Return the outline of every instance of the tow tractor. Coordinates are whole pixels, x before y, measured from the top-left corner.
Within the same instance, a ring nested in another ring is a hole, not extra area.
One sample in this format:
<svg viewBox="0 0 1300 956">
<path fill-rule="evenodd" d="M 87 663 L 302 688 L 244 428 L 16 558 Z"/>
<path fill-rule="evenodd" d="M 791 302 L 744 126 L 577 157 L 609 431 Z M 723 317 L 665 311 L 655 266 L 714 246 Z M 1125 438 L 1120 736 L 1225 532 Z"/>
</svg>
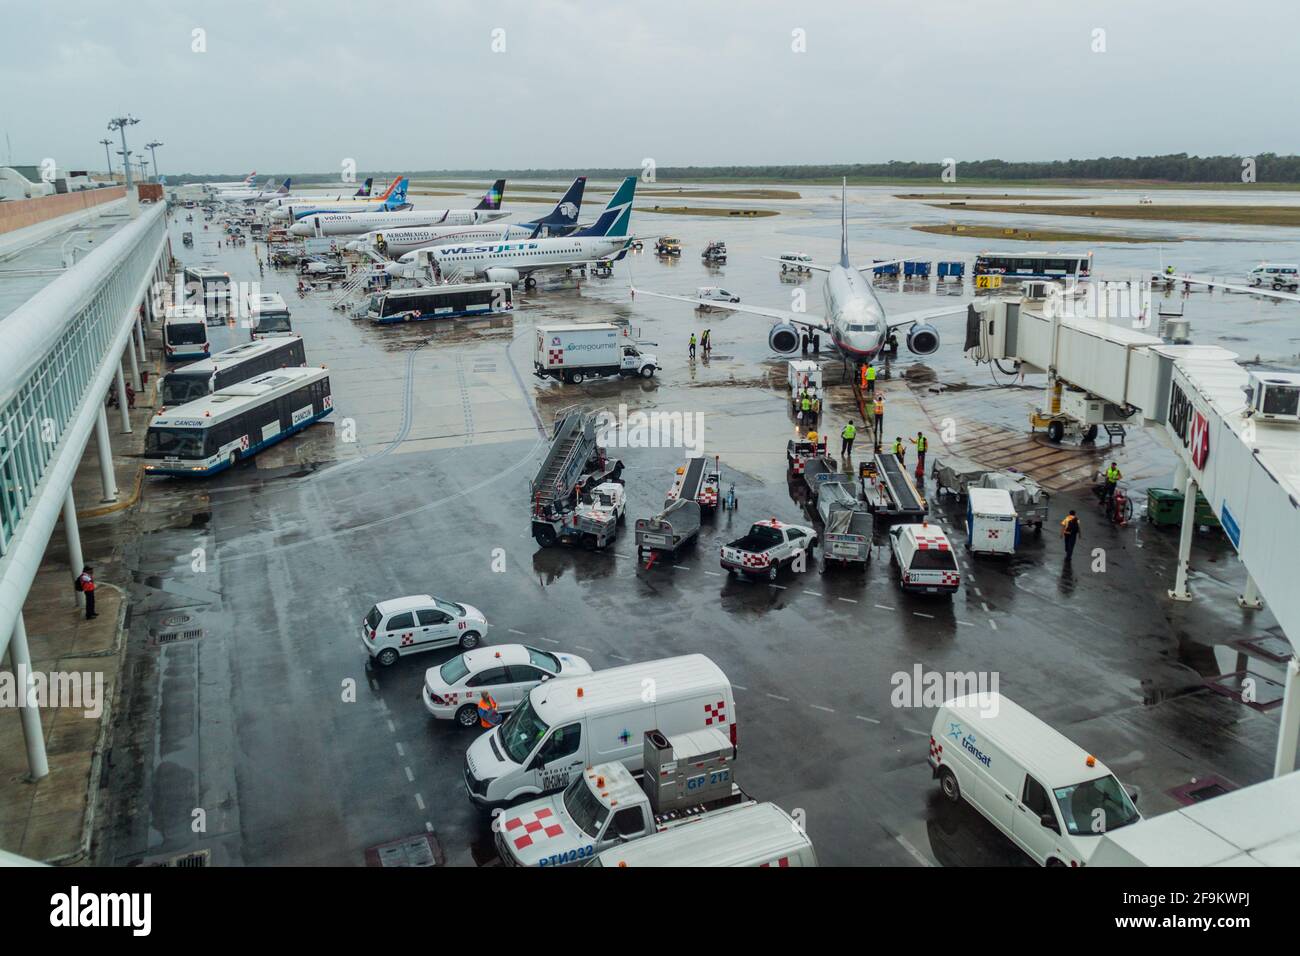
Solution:
<svg viewBox="0 0 1300 956">
<path fill-rule="evenodd" d="M 702 253 L 702 260 L 708 264 L 725 264 L 727 260 L 727 253 L 725 241 L 714 241 L 707 245 Z"/>
<path fill-rule="evenodd" d="M 827 439 L 823 436 L 819 436 L 818 440 L 814 442 L 804 437 L 798 437 L 787 442 L 787 464 L 788 476 L 792 479 L 796 476 L 804 473 L 808 460 L 815 457 L 827 457 Z"/>
<path fill-rule="evenodd" d="M 594 550 L 603 548 L 615 539 L 625 514 L 626 500 L 621 477 L 623 466 L 621 460 L 608 458 L 596 440 L 595 417 L 592 413 L 575 407 L 557 413 L 551 447 L 530 486 L 532 498 L 532 535 L 543 548 L 562 543 Z"/>
</svg>

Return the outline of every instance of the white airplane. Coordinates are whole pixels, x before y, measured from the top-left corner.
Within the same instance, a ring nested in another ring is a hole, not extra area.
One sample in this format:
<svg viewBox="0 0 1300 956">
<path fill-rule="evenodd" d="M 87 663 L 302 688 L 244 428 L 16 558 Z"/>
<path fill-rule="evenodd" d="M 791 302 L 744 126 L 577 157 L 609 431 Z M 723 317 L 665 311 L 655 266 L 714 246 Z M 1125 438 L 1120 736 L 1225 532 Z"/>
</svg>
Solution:
<svg viewBox="0 0 1300 956">
<path fill-rule="evenodd" d="M 206 182 L 198 184 L 205 192 L 214 192 L 227 189 L 250 189 L 254 188 L 256 170 L 253 170 L 250 174 L 241 181 L 225 182 Z"/>
<path fill-rule="evenodd" d="M 298 200 L 290 199 L 269 210 L 270 219 L 294 222 L 308 215 L 335 213 L 350 213 L 380 211 L 398 211 L 412 208 L 406 198 L 409 181 L 408 177 L 399 177 L 392 182 L 387 190 L 378 197 L 368 198 L 351 197 L 335 200 L 316 197 Z"/>
<path fill-rule="evenodd" d="M 759 307 L 736 302 L 708 301 L 708 307 L 765 316 L 777 320 L 768 333 L 769 345 L 776 353 L 789 354 L 799 351 L 803 337 L 814 332 L 826 335 L 845 359 L 860 365 L 870 363 L 879 356 L 893 330 L 908 327 L 906 343 L 910 351 L 921 356 L 933 354 L 940 345 L 939 331 L 926 320 L 966 310 L 965 303 L 887 316 L 868 279 L 863 274 L 898 260 L 854 266 L 849 261 L 847 234 L 846 179 L 842 197 L 840 262 L 832 266 L 809 263 L 801 263 L 812 270 L 828 273 L 823 288 L 825 316 L 820 318 L 781 309 Z M 700 299 L 633 288 L 631 292 L 698 305 Z"/>
<path fill-rule="evenodd" d="M 493 281 L 516 283 L 522 279 L 528 289 L 537 284 L 532 274 L 541 271 L 565 269 L 604 259 L 623 257 L 633 238 L 628 232 L 636 181 L 634 176 L 626 178 L 594 224 L 562 238 L 539 238 L 513 242 L 481 244 L 457 244 L 433 247 L 426 252 L 442 275 L 467 274 Z M 392 263 L 385 269 L 393 275 L 404 267 L 398 263 Z"/>
<path fill-rule="evenodd" d="M 438 225 L 412 228 L 378 229 L 356 238 L 345 245 L 348 250 L 362 252 L 370 250 L 409 265 L 416 264 L 416 251 L 437 245 L 498 242 L 567 235 L 577 228 L 586 177 L 578 177 L 550 213 L 536 220 L 520 223 L 494 223 L 465 226 Z M 385 223 L 393 220 L 386 218 Z"/>
<path fill-rule="evenodd" d="M 504 190 L 504 180 L 499 180 L 484 195 L 474 209 L 453 209 L 363 212 L 323 212 L 310 214 L 297 220 L 289 229 L 290 235 L 320 237 L 363 233 L 388 226 L 394 228 L 424 226 L 469 226 L 489 223 L 505 217 L 508 213 L 499 209 Z"/>
<path fill-rule="evenodd" d="M 277 189 L 273 184 L 273 179 L 269 179 L 263 188 L 222 190 L 213 195 L 216 200 L 226 202 L 264 202 L 279 196 L 284 196 L 289 194 L 291 179 L 287 177 Z"/>
</svg>

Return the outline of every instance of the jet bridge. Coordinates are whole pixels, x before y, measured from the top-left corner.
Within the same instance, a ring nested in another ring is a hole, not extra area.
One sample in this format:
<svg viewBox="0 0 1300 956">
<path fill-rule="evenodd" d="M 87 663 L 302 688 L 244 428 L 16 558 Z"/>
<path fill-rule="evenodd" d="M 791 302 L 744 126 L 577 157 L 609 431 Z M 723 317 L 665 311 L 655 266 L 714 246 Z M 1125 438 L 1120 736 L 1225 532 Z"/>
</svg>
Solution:
<svg viewBox="0 0 1300 956">
<path fill-rule="evenodd" d="M 968 354 L 975 362 L 1009 360 L 1044 370 L 1063 392 L 1077 392 L 1132 416 L 1132 420 L 1154 429 L 1156 437 L 1173 450 L 1180 462 L 1176 482 L 1185 496 L 1176 580 L 1168 595 L 1172 600 L 1192 601 L 1187 579 L 1198 490 L 1209 502 L 1248 572 L 1247 589 L 1237 600 L 1243 608 L 1259 608 L 1265 599 L 1294 649 L 1300 632 L 1300 588 L 1295 588 L 1295 567 L 1300 545 L 1300 416 L 1295 407 L 1300 391 L 1300 377 L 1264 375 L 1286 399 L 1270 409 L 1262 397 L 1260 376 L 1240 366 L 1234 353 L 1216 346 L 1170 345 L 1157 338 L 1104 320 L 1049 315 L 1042 301 L 989 300 L 974 307 Z M 1286 666 L 1286 685 L 1274 775 L 1294 771 L 1300 728 L 1300 669 L 1294 656 Z"/>
</svg>

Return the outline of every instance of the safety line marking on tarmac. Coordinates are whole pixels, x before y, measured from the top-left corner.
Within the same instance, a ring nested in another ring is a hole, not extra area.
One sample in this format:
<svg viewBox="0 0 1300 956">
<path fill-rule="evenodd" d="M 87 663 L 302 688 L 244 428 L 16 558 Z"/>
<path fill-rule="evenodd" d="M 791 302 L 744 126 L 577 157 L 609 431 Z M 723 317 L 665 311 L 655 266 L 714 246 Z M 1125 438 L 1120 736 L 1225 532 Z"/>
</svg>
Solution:
<svg viewBox="0 0 1300 956">
<path fill-rule="evenodd" d="M 525 632 L 511 628 L 507 628 L 509 633 L 518 635 L 522 636 L 526 636 L 526 632 Z"/>
<path fill-rule="evenodd" d="M 732 684 L 733 689 L 745 691 L 749 689 L 748 688 L 740 685 Z"/>
<path fill-rule="evenodd" d="M 414 776 L 411 767 L 407 766 L 403 768 L 409 782 L 414 782 Z"/>
<path fill-rule="evenodd" d="M 675 569 L 684 570 L 690 570 L 692 569 L 688 566 L 673 565 Z"/>
<path fill-rule="evenodd" d="M 858 603 L 857 599 L 852 599 L 844 597 L 839 597 L 838 600 L 844 602 L 849 603 L 856 604 Z"/>
<path fill-rule="evenodd" d="M 990 613 L 990 608 L 986 602 L 982 602 L 982 608 L 985 613 Z"/>
<path fill-rule="evenodd" d="M 860 715 L 855 715 L 855 719 L 879 725 L 881 721 L 876 719 Z"/>
<path fill-rule="evenodd" d="M 710 576 L 721 576 L 720 572 L 709 571 L 705 570 L 704 573 Z"/>
<path fill-rule="evenodd" d="M 425 808 L 425 804 L 421 794 L 417 792 L 415 795 L 415 799 L 418 807 L 422 812 Z"/>
<path fill-rule="evenodd" d="M 977 595 L 981 597 L 982 597 L 982 591 L 979 587 L 975 587 L 974 589 Z"/>
<path fill-rule="evenodd" d="M 593 648 L 579 645 L 575 645 L 576 649 L 586 652 L 590 653 L 594 653 L 595 649 Z"/>
<path fill-rule="evenodd" d="M 765 694 L 770 698 L 778 700 L 784 702 L 789 702 L 790 698 L 777 695 L 769 693 Z"/>
<path fill-rule="evenodd" d="M 930 619 L 934 619 L 934 615 L 928 614 L 922 612 L 916 611 L 911 612 L 916 616 Z"/>
<path fill-rule="evenodd" d="M 622 655 L 612 653 L 608 656 L 615 659 L 624 661 L 628 661 L 631 659 Z"/>
<path fill-rule="evenodd" d="M 903 728 L 906 732 L 914 734 L 921 736 L 929 736 L 928 732 L 917 730 L 910 728 Z"/>
<path fill-rule="evenodd" d="M 810 704 L 809 706 L 815 709 L 830 713 L 836 713 L 833 709 L 822 705 Z"/>
<path fill-rule="evenodd" d="M 990 618 L 989 622 L 989 626 L 994 630 L 998 630 L 997 622 Z"/>
<path fill-rule="evenodd" d="M 819 592 L 812 591 L 810 590 L 804 589 L 803 593 L 813 596 L 820 597 L 824 596 Z"/>
<path fill-rule="evenodd" d="M 399 757 L 404 757 L 405 755 L 404 748 L 400 742 L 396 742 L 395 746 Z"/>
<path fill-rule="evenodd" d="M 783 590 L 785 590 L 789 587 L 775 584 L 770 584 L 771 587 Z"/>
<path fill-rule="evenodd" d="M 542 637 L 541 640 L 551 643 L 556 644 L 561 643 L 557 640 L 545 637 Z"/>
<path fill-rule="evenodd" d="M 879 604 L 874 604 L 875 608 L 884 610 L 888 610 L 893 611 L 895 608 L 891 606 L 887 606 Z"/>
<path fill-rule="evenodd" d="M 958 620 L 956 623 L 962 626 L 975 626 L 973 622 L 970 622 Z"/>
<path fill-rule="evenodd" d="M 903 848 L 910 855 L 921 865 L 927 867 L 932 867 L 933 865 L 926 857 L 901 835 L 895 835 L 895 839 Z"/>
<path fill-rule="evenodd" d="M 394 723 L 390 718 L 386 722 L 390 733 L 395 733 L 396 728 Z"/>
</svg>

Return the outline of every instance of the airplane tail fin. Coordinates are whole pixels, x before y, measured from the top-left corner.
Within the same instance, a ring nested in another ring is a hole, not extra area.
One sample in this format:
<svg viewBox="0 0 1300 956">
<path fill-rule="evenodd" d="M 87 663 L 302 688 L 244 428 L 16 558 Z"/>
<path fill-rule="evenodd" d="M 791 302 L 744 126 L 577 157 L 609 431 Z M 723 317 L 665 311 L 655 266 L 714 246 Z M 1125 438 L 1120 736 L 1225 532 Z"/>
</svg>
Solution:
<svg viewBox="0 0 1300 956">
<path fill-rule="evenodd" d="M 598 219 L 590 227 L 573 234 L 577 236 L 596 237 L 601 236 L 618 237 L 627 235 L 637 178 L 631 175 L 624 180 Z"/>
<path fill-rule="evenodd" d="M 405 177 L 399 177 L 386 193 L 383 208 L 388 209 L 393 209 L 405 205 L 407 200 L 407 189 L 409 180 Z"/>
<path fill-rule="evenodd" d="M 291 180 L 292 179 L 287 177 L 278 189 L 276 194 L 282 196 L 290 194 Z"/>
<path fill-rule="evenodd" d="M 390 184 L 388 188 L 378 198 L 381 200 L 386 200 L 390 198 L 397 187 L 398 183 L 402 181 L 402 177 L 396 177 Z"/>
<path fill-rule="evenodd" d="M 577 224 L 587 177 L 583 176 L 576 179 L 550 213 L 538 220 L 524 224 L 534 226 L 534 232 L 530 238 L 536 238 L 545 231 L 558 234 L 572 229 Z"/>
<path fill-rule="evenodd" d="M 370 195 L 373 182 L 373 178 L 367 178 L 364 183 L 355 194 L 356 197 L 369 197 Z"/>
<path fill-rule="evenodd" d="M 494 184 L 484 195 L 478 204 L 475 208 L 477 210 L 499 210 L 503 199 L 506 179 L 498 179 Z"/>
<path fill-rule="evenodd" d="M 251 187 L 255 184 L 256 170 L 254 170 L 243 180 L 243 184 L 247 187 Z"/>
<path fill-rule="evenodd" d="M 846 268 L 851 268 L 848 253 L 847 230 L 847 207 L 846 203 L 847 183 L 847 177 L 844 177 L 842 181 L 841 235 L 841 241 L 840 266 Z"/>
</svg>

